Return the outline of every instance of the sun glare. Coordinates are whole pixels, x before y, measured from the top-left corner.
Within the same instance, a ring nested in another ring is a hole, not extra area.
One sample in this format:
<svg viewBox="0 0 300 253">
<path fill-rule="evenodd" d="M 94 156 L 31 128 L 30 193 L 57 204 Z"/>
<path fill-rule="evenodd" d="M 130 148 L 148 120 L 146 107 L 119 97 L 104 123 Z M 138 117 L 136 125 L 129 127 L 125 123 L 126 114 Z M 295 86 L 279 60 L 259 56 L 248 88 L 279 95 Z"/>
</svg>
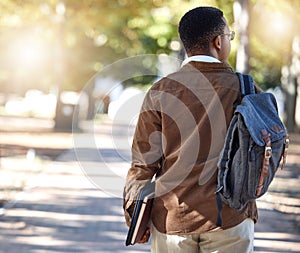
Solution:
<svg viewBox="0 0 300 253">
<path fill-rule="evenodd" d="M 20 53 L 20 57 L 23 61 L 26 65 L 27 64 L 31 65 L 36 63 L 39 62 L 40 58 L 40 51 L 38 47 L 34 47 L 33 45 L 24 45 L 21 52 Z"/>
<path fill-rule="evenodd" d="M 283 35 L 289 32 L 290 25 L 288 20 L 287 17 L 286 17 L 279 13 L 275 13 L 277 14 L 274 14 L 272 22 L 270 23 L 272 31 L 278 34 Z"/>
<path fill-rule="evenodd" d="M 13 56 L 14 64 L 21 65 L 26 68 L 35 67 L 43 63 L 43 61 L 45 57 L 45 50 L 43 45 L 42 42 L 31 38 L 32 39 L 22 40 L 22 39 L 15 43 L 14 48 L 12 52 Z"/>
</svg>

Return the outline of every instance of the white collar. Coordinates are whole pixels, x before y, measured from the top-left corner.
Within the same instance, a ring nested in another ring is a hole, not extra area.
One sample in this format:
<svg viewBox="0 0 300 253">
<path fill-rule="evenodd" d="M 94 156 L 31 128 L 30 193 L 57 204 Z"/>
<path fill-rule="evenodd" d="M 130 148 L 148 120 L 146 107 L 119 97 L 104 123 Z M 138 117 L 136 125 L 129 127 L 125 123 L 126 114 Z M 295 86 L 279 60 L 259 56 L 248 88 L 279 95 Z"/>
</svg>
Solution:
<svg viewBox="0 0 300 253">
<path fill-rule="evenodd" d="M 182 66 L 192 61 L 202 62 L 219 63 L 221 62 L 217 59 L 213 57 L 205 55 L 195 55 L 187 58 L 183 61 L 181 66 Z"/>
</svg>

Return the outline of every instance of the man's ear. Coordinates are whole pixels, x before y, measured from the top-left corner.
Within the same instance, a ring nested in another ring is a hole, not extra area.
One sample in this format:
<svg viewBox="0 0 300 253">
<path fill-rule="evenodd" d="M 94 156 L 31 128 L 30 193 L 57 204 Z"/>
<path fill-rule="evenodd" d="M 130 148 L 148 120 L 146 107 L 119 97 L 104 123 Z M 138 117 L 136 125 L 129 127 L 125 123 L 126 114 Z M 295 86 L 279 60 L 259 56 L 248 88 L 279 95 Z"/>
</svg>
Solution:
<svg viewBox="0 0 300 253">
<path fill-rule="evenodd" d="M 214 45 L 217 50 L 220 50 L 222 45 L 221 36 L 217 36 L 214 41 Z"/>
</svg>

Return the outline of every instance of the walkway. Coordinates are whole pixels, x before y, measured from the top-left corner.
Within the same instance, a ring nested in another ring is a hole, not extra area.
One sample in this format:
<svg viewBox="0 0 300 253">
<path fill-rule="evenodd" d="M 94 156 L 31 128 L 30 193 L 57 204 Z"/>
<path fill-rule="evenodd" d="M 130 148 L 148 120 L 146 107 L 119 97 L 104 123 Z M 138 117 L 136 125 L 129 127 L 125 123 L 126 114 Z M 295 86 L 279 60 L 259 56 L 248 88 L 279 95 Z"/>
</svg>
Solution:
<svg viewBox="0 0 300 253">
<path fill-rule="evenodd" d="M 39 173 L 32 174 L 25 191 L 17 195 L 18 200 L 0 218 L 0 252 L 19 253 L 78 253 L 134 253 L 149 252 L 149 245 L 137 245 L 133 247 L 125 247 L 124 242 L 127 230 L 123 217 L 121 193 L 130 156 L 126 131 L 131 131 L 119 125 L 114 131 L 115 140 L 107 137 L 111 130 L 110 125 L 103 125 L 101 130 L 95 129 L 96 135 L 88 132 L 76 135 L 74 139 L 75 149 L 70 149 L 60 155 L 56 160 L 43 163 Z M 292 147 L 287 168 L 279 172 L 271 188 L 270 192 L 258 202 L 260 221 L 255 227 L 255 252 L 260 253 L 291 252 L 300 252 L 299 218 L 300 208 L 300 185 L 299 179 L 300 165 L 299 161 L 300 149 L 300 142 L 298 136 L 294 136 L 296 142 Z M 80 164 L 75 160 L 80 159 Z M 3 159 L 3 164 L 7 160 Z"/>
</svg>

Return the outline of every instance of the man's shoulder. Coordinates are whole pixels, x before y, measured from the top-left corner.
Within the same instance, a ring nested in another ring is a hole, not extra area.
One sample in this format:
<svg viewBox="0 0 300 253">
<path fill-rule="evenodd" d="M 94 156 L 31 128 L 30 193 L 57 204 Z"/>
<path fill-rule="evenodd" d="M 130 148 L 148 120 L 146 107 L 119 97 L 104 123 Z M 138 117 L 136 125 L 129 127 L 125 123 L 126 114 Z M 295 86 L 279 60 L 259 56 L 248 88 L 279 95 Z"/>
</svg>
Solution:
<svg viewBox="0 0 300 253">
<path fill-rule="evenodd" d="M 196 87 L 205 87 L 207 84 L 233 88 L 238 90 L 239 86 L 238 78 L 232 69 L 228 64 L 224 63 L 207 63 L 201 64 L 195 63 L 197 64 L 187 64 L 183 66 L 175 72 L 171 73 L 168 75 L 156 81 L 151 88 L 151 90 L 155 90 L 162 91 L 183 89 L 187 88 Z M 226 83 L 223 82 L 225 79 Z"/>
<path fill-rule="evenodd" d="M 180 75 L 182 75 L 182 72 L 180 68 L 178 71 L 174 72 L 171 73 L 166 76 L 162 77 L 155 82 L 150 89 L 150 90 L 152 89 L 157 90 L 164 89 L 168 88 L 173 87 L 175 82 L 179 82 L 177 81 L 180 80 Z"/>
</svg>

